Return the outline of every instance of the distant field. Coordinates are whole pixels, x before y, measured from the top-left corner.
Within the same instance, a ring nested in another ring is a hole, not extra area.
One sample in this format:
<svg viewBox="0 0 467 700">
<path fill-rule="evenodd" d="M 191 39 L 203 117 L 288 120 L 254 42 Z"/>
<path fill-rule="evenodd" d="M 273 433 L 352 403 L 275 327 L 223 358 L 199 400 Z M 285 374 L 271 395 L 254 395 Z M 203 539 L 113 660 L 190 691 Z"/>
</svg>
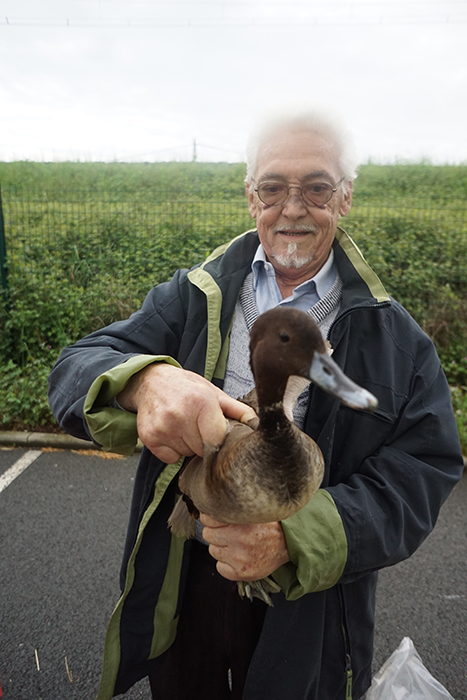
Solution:
<svg viewBox="0 0 467 700">
<path fill-rule="evenodd" d="M 43 392 L 46 374 L 61 347 L 96 328 L 127 315 L 137 308 L 150 287 L 170 277 L 178 267 L 188 267 L 203 259 L 216 245 L 255 225 L 246 208 L 243 179 L 245 170 L 244 164 L 161 163 L 155 164 L 39 163 L 0 163 L 0 185 L 2 193 L 9 281 L 0 315 L 3 331 L 0 342 L 0 414 L 3 426 L 40 424 L 51 422 Z M 435 342 L 453 390 L 460 423 L 465 422 L 465 390 L 467 374 L 467 166 L 432 166 L 427 164 L 383 166 L 369 164 L 362 167 L 355 183 L 352 212 L 342 221 L 388 289 L 407 308 Z M 30 400 L 31 387 L 37 384 L 36 399 Z"/>
<path fill-rule="evenodd" d="M 0 163 L 0 183 L 3 188 L 55 190 L 60 189 L 64 192 L 91 189 L 119 192 L 133 195 L 156 190 L 169 191 L 176 193 L 186 192 L 186 185 L 199 195 L 214 198 L 242 194 L 245 164 L 207 163 L 139 163 L 135 164 L 119 163 L 38 163 L 22 161 L 10 163 Z M 411 206 L 416 206 L 416 200 L 420 197 L 442 205 L 454 201 L 465 202 L 467 194 L 467 166 L 438 166 L 423 163 L 419 164 L 382 165 L 368 164 L 361 166 L 355 185 L 355 190 L 361 202 L 369 199 L 393 197 L 404 200 Z"/>
</svg>

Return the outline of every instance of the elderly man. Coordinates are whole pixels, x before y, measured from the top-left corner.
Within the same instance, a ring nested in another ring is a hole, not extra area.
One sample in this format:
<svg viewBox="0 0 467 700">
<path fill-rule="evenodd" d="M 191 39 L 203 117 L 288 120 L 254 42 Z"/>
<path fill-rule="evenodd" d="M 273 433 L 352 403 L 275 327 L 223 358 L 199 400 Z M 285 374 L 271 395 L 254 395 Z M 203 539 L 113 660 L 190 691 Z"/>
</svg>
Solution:
<svg viewBox="0 0 467 700">
<path fill-rule="evenodd" d="M 258 227 L 217 250 L 197 268 L 178 271 L 171 281 L 152 289 L 139 312 L 88 337 L 63 351 L 50 377 L 50 403 L 61 425 L 75 436 L 90 438 L 107 449 L 131 453 L 138 434 L 144 445 L 137 476 L 122 570 L 122 596 L 109 625 L 99 700 L 121 693 L 148 674 L 154 698 L 161 700 L 332 700 L 362 697 L 370 684 L 377 570 L 409 557 L 433 529 L 440 507 L 462 473 L 462 459 L 446 380 L 431 342 L 399 304 L 391 298 L 337 221 L 349 212 L 356 165 L 349 135 L 340 121 L 325 112 L 312 110 L 266 123 L 249 145 L 246 187 L 249 209 Z M 203 453 L 203 443 L 221 443 L 225 430 L 225 416 L 247 421 L 251 410 L 235 400 L 253 386 L 247 351 L 249 330 L 257 315 L 279 304 L 301 308 L 313 316 L 333 348 L 333 358 L 356 381 L 377 396 L 380 408 L 373 413 L 351 411 L 313 387 L 300 396 L 295 413 L 296 422 L 319 443 L 326 463 L 322 486 L 304 509 L 287 520 L 257 525 L 225 525 L 201 513 L 197 539 L 187 542 L 170 535 L 166 524 L 177 494 L 177 473 L 184 456 Z M 233 581 L 258 579 L 270 574 L 281 590 L 273 596 L 273 607 L 239 598 Z"/>
</svg>

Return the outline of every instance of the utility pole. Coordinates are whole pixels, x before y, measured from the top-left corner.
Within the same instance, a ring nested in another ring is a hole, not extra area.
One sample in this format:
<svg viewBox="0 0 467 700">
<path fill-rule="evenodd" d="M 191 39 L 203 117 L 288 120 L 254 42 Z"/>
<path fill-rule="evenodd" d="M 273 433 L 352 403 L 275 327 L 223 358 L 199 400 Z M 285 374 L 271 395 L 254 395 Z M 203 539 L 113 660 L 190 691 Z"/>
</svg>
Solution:
<svg viewBox="0 0 467 700">
<path fill-rule="evenodd" d="M 196 143 L 196 139 L 194 139 L 193 142 L 193 151 L 192 162 L 196 162 L 197 158 Z"/>
</svg>

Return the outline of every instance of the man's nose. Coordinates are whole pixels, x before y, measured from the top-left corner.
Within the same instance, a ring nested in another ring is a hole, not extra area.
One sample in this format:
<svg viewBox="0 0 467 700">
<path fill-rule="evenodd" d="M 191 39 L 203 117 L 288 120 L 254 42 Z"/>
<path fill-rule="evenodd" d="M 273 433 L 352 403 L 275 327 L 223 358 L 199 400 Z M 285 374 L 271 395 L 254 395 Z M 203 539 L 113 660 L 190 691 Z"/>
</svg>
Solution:
<svg viewBox="0 0 467 700">
<path fill-rule="evenodd" d="M 298 187 L 297 189 L 290 189 L 288 197 L 282 206 L 282 213 L 292 220 L 304 216 L 308 213 L 307 207 L 301 195 L 301 191 Z"/>
</svg>

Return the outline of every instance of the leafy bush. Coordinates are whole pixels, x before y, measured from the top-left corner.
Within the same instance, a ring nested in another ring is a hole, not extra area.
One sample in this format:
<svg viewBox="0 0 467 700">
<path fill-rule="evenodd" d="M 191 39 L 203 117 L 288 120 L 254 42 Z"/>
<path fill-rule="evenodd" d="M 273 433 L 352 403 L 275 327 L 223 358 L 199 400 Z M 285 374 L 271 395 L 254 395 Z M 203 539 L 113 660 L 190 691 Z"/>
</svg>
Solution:
<svg viewBox="0 0 467 700">
<path fill-rule="evenodd" d="M 467 386 L 455 386 L 451 388 L 452 401 L 455 415 L 460 438 L 462 450 L 464 455 L 467 455 Z"/>
<path fill-rule="evenodd" d="M 22 366 L 17 365 L 11 360 L 0 366 L 0 404 L 1 408 L 0 421 L 0 428 L 4 430 L 8 429 L 40 431 L 56 429 L 56 423 L 51 413 L 47 400 L 47 378 L 53 363 L 43 359 L 35 359 Z"/>
<path fill-rule="evenodd" d="M 348 228 L 373 268 L 383 281 L 388 292 L 404 305 L 435 343 L 449 381 L 454 384 L 467 384 L 467 364 L 464 358 L 467 350 L 467 269 L 465 263 L 467 259 L 467 226 L 443 230 L 439 223 L 424 221 L 410 212 L 386 211 L 369 224 L 354 215 Z"/>
</svg>

